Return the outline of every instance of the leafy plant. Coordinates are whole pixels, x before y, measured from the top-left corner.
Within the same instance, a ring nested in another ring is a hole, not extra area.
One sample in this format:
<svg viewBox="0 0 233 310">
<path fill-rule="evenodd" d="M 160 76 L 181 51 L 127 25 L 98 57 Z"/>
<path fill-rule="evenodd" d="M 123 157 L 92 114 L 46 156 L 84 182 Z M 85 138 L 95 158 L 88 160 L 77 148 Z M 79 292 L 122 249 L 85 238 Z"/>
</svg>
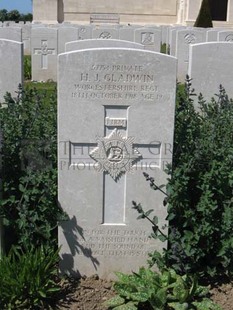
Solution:
<svg viewBox="0 0 233 310">
<path fill-rule="evenodd" d="M 186 86 L 178 96 L 175 125 L 175 138 L 172 170 L 168 166 L 171 177 L 168 181 L 167 190 L 164 194 L 164 204 L 168 209 L 169 233 L 167 238 L 168 244 L 168 249 L 164 251 L 164 257 L 157 252 L 151 253 L 151 265 L 155 263 L 172 267 L 180 274 L 191 273 L 197 273 L 201 276 L 213 276 L 224 274 L 231 274 L 233 267 L 233 238 L 232 234 L 233 228 L 233 172 L 228 168 L 233 166 L 233 103 L 226 94 L 221 85 L 217 100 L 213 99 L 210 103 L 206 103 L 200 95 L 199 100 L 199 111 L 194 109 L 192 97 L 194 93 L 191 87 L 191 80 L 187 78 Z M 158 218 L 148 218 L 153 209 L 145 212 L 140 204 L 134 203 L 134 207 L 140 213 L 140 217 L 150 219 L 153 231 L 152 238 L 167 239 L 158 228 Z M 161 191 L 161 187 L 157 186 L 154 179 L 144 174 L 152 189 Z"/>
<path fill-rule="evenodd" d="M 118 281 L 113 285 L 118 295 L 105 303 L 110 309 L 121 310 L 127 309 L 132 310 L 140 309 L 140 307 L 144 307 L 143 309 L 167 310 L 171 309 L 180 310 L 202 309 L 209 310 L 220 310 L 221 308 L 215 304 L 207 297 L 209 288 L 199 285 L 196 277 L 191 277 L 187 275 L 181 276 L 176 273 L 173 269 L 164 269 L 161 274 L 142 267 L 139 272 L 128 275 L 119 272 L 117 273 Z"/>
<path fill-rule="evenodd" d="M 0 261 L 0 309 L 44 309 L 53 303 L 56 296 L 60 289 L 59 285 L 56 284 L 57 266 L 59 256 L 58 255 L 59 250 L 54 252 L 53 249 L 44 249 L 42 246 L 37 249 L 24 252 L 16 248 L 10 251 L 9 256 L 4 256 Z"/>
<path fill-rule="evenodd" d="M 26 248 L 36 247 L 41 244 L 48 245 L 48 247 L 57 247 L 57 224 L 59 220 L 64 218 L 64 212 L 58 207 L 57 200 L 57 135 L 56 112 L 56 88 L 50 96 L 34 89 L 24 89 L 20 88 L 15 99 L 8 93 L 3 104 L 4 108 L 0 108 L 0 124 L 3 135 L 2 157 L 3 161 L 3 199 L 0 204 L 0 214 L 3 218 L 3 222 L 5 226 L 8 240 L 8 251 L 11 244 L 18 244 Z"/>
<path fill-rule="evenodd" d="M 24 79 L 27 80 L 31 80 L 31 56 L 27 55 L 25 55 L 24 58 Z"/>
<path fill-rule="evenodd" d="M 175 126 L 175 141 L 173 159 L 173 169 L 167 188 L 168 218 L 170 225 L 169 248 L 168 257 L 171 265 L 182 266 L 180 272 L 189 272 L 212 276 L 223 273 L 228 274 L 232 271 L 233 263 L 233 238 L 232 234 L 233 226 L 233 172 L 228 168 L 233 166 L 233 101 L 229 99 L 221 85 L 219 93 L 210 103 L 206 103 L 203 98 L 199 96 L 199 111 L 194 109 L 192 97 L 191 81 L 187 78 L 186 87 L 186 96 L 181 99 L 177 106 Z"/>
</svg>

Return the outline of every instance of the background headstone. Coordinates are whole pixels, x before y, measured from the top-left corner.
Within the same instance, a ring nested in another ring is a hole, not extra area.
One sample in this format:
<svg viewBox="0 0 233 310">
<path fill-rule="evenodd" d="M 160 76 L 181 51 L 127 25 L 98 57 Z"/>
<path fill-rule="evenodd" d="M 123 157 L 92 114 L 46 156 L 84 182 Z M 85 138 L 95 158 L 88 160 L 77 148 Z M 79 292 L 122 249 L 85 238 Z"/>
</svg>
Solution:
<svg viewBox="0 0 233 310">
<path fill-rule="evenodd" d="M 89 40 L 80 40 L 66 43 L 65 48 L 66 52 L 77 50 L 92 48 L 115 47 L 133 48 L 140 49 L 144 49 L 144 46 L 138 43 L 125 41 L 123 40 L 114 40 L 110 39 L 106 40 L 96 39 L 91 39 Z"/>
<path fill-rule="evenodd" d="M 233 31 L 219 31 L 218 34 L 218 41 L 233 42 Z"/>
<path fill-rule="evenodd" d="M 195 44 L 190 46 L 190 61 L 188 73 L 192 80 L 192 88 L 194 88 L 196 94 L 202 93 L 206 101 L 210 100 L 214 95 L 218 93 L 219 87 L 221 83 L 226 90 L 229 97 L 233 98 L 233 83 L 232 79 L 233 65 L 233 43 L 225 42 L 211 42 L 207 43 Z M 197 104 L 197 97 L 195 101 Z"/>
<path fill-rule="evenodd" d="M 145 209 L 156 206 L 155 211 L 161 226 L 166 223 L 166 210 L 163 206 L 163 194 L 150 189 L 142 173 L 146 172 L 155 178 L 157 184 L 166 184 L 167 176 L 164 171 L 165 163 L 171 162 L 173 139 L 176 80 L 176 59 L 166 55 L 143 50 L 116 48 L 99 48 L 70 52 L 59 55 L 58 80 L 58 94 L 59 110 L 58 114 L 59 140 L 59 203 L 71 220 L 62 223 L 59 232 L 59 244 L 62 245 L 60 271 L 78 276 L 96 274 L 104 278 L 113 278 L 114 271 L 131 272 L 147 262 L 147 253 L 155 249 L 161 250 L 166 244 L 148 238 L 151 232 L 151 225 L 145 221 L 137 221 L 137 211 L 132 209 L 132 200 L 142 203 Z"/>
<path fill-rule="evenodd" d="M 135 28 L 131 26 L 125 27 L 127 26 L 120 28 L 119 31 L 119 39 L 122 40 L 130 41 L 134 41 L 134 34 Z"/>
<path fill-rule="evenodd" d="M 16 93 L 15 93 L 18 89 L 19 84 L 23 84 L 23 43 L 9 40 L 0 39 L 0 61 L 1 65 L 0 84 L 0 101 L 2 101 L 6 92 L 10 92 L 12 95 L 12 97 L 16 97 Z"/>
<path fill-rule="evenodd" d="M 117 29 L 115 29 L 108 27 L 104 28 L 102 28 L 94 29 L 92 31 L 92 38 L 95 39 L 119 39 L 119 30 Z"/>
<path fill-rule="evenodd" d="M 31 41 L 31 45 L 32 53 L 31 51 L 32 59 L 32 80 L 37 81 L 45 81 L 50 80 L 57 81 L 57 48 L 58 40 L 57 29 L 43 27 L 39 28 L 32 28 Z"/>
<path fill-rule="evenodd" d="M 15 41 L 22 42 L 22 28 L 20 27 L 0 27 L 0 39 L 5 39 Z"/>
<path fill-rule="evenodd" d="M 77 27 L 63 26 L 58 29 L 58 54 L 65 52 L 65 44 L 68 42 L 74 41 L 78 40 L 78 29 Z"/>
<path fill-rule="evenodd" d="M 25 24 L 24 26 L 23 24 L 22 31 L 22 41 L 24 45 L 24 55 L 30 55 L 31 53 L 31 24 Z"/>
<path fill-rule="evenodd" d="M 81 25 L 83 26 L 79 26 L 78 29 L 78 38 L 79 40 L 90 39 L 92 38 L 92 32 L 93 26 L 89 25 Z"/>
<path fill-rule="evenodd" d="M 139 43 L 145 46 L 145 49 L 152 50 L 158 52 L 160 52 L 161 46 L 161 30 L 150 28 L 142 28 L 140 29 L 136 29 L 135 32 L 135 42 Z"/>
<path fill-rule="evenodd" d="M 178 59 L 178 64 L 177 77 L 178 81 L 183 82 L 188 71 L 189 55 L 189 48 L 190 44 L 193 44 L 203 42 L 206 40 L 206 34 L 205 32 L 201 30 L 188 29 L 186 30 L 179 30 L 177 31 L 176 42 L 176 56 Z"/>
</svg>

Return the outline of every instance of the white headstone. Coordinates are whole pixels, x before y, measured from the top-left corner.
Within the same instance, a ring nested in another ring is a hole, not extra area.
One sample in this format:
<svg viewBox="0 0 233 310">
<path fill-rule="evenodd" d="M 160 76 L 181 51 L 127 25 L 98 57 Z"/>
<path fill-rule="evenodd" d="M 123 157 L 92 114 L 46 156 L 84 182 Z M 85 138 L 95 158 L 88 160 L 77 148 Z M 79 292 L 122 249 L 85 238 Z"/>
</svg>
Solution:
<svg viewBox="0 0 233 310">
<path fill-rule="evenodd" d="M 233 42 L 233 31 L 219 31 L 218 34 L 218 41 Z"/>
<path fill-rule="evenodd" d="M 31 24 L 25 24 L 24 26 L 23 24 L 22 31 L 22 39 L 24 46 L 24 55 L 30 55 L 31 53 Z"/>
<path fill-rule="evenodd" d="M 135 42 L 139 43 L 145 46 L 145 49 L 152 50 L 158 52 L 160 52 L 161 46 L 161 30 L 150 28 L 141 28 L 135 30 Z"/>
<path fill-rule="evenodd" d="M 22 42 L 22 28 L 18 27 L 1 27 L 0 30 L 0 39 L 5 39 L 15 41 Z"/>
<path fill-rule="evenodd" d="M 70 220 L 62 223 L 59 232 L 59 243 L 61 247 L 61 271 L 78 275 L 99 274 L 100 278 L 114 278 L 113 271 L 131 272 L 147 262 L 147 253 L 155 249 L 161 250 L 166 244 L 148 238 L 151 232 L 151 223 L 136 220 L 138 213 L 132 209 L 132 199 L 141 203 L 146 210 L 154 206 L 161 226 L 166 223 L 166 210 L 163 206 L 163 194 L 151 190 L 142 173 L 146 172 L 155 178 L 157 184 L 165 184 L 167 177 L 163 169 L 166 162 L 171 162 L 171 150 L 173 142 L 176 78 L 176 59 L 166 55 L 143 50 L 118 48 L 100 48 L 70 52 L 59 55 L 58 81 L 59 169 L 59 203 L 69 216 Z"/>
<path fill-rule="evenodd" d="M 130 41 L 134 41 L 134 34 L 135 28 L 131 26 L 127 26 L 129 27 L 124 27 L 119 29 L 119 39 L 122 40 Z"/>
<path fill-rule="evenodd" d="M 32 80 L 37 81 L 45 81 L 50 80 L 57 81 L 57 44 L 58 42 L 57 29 L 42 27 L 40 28 L 32 28 L 31 42 L 31 46 L 32 52 L 31 51 L 32 59 Z"/>
<path fill-rule="evenodd" d="M 206 41 L 209 42 L 214 42 L 218 41 L 218 32 L 225 30 L 222 28 L 208 28 L 207 32 L 206 33 Z"/>
<path fill-rule="evenodd" d="M 80 40 L 91 39 L 92 37 L 92 32 L 93 26 L 91 25 L 81 25 L 83 26 L 79 26 L 78 29 L 78 39 Z"/>
<path fill-rule="evenodd" d="M 214 97 L 214 94 L 218 94 L 219 86 L 221 83 L 225 89 L 230 97 L 233 98 L 233 86 L 232 82 L 233 62 L 233 43 L 225 42 L 210 42 L 208 43 L 195 44 L 190 46 L 190 61 L 188 73 L 192 80 L 192 86 L 195 90 L 196 94 L 202 93 L 204 97 L 207 101 Z M 194 101 L 197 102 L 197 99 Z"/>
<path fill-rule="evenodd" d="M 78 40 L 78 29 L 77 27 L 63 26 L 58 29 L 58 52 L 59 54 L 65 52 L 65 44 L 68 42 L 74 41 Z"/>
<path fill-rule="evenodd" d="M 187 28 L 183 26 L 173 26 L 175 27 L 171 27 L 170 26 L 168 35 L 169 49 L 169 53 L 171 56 L 175 56 L 176 54 L 176 45 L 177 31 L 183 29 Z"/>
<path fill-rule="evenodd" d="M 77 50 L 93 48 L 114 47 L 133 48 L 140 49 L 144 49 L 144 46 L 138 43 L 125 41 L 123 40 L 114 40 L 110 39 L 106 40 L 96 39 L 92 39 L 88 40 L 80 40 L 66 43 L 65 48 L 66 52 L 74 51 Z"/>
<path fill-rule="evenodd" d="M 190 44 L 193 44 L 203 42 L 206 40 L 206 34 L 204 31 L 187 29 L 188 30 L 178 30 L 177 32 L 176 45 L 176 56 L 178 59 L 178 70 L 177 75 L 178 81 L 183 82 L 184 82 L 186 76 L 188 71 L 189 55 L 189 48 Z"/>
<path fill-rule="evenodd" d="M 105 27 L 107 28 L 101 28 L 93 29 L 92 32 L 92 38 L 95 39 L 119 39 L 119 31 L 120 30 L 109 27 Z"/>
<path fill-rule="evenodd" d="M 0 39 L 0 61 L 1 65 L 0 82 L 0 100 L 2 101 L 6 92 L 10 92 L 12 95 L 12 97 L 16 97 L 16 92 L 18 89 L 19 84 L 23 84 L 23 43 L 4 39 Z"/>
</svg>

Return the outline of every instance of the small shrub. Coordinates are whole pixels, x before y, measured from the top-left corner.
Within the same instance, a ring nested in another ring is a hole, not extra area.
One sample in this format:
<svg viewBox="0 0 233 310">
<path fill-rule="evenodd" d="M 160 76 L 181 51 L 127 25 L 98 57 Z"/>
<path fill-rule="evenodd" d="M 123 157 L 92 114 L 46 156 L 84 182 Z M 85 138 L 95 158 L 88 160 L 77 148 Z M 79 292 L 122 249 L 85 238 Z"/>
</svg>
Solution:
<svg viewBox="0 0 233 310">
<path fill-rule="evenodd" d="M 24 57 L 24 79 L 27 80 L 31 80 L 31 56 L 27 55 L 25 56 Z"/>
<path fill-rule="evenodd" d="M 111 309 L 122 310 L 120 309 L 136 310 L 141 308 L 149 310 L 151 309 L 160 310 L 167 310 L 171 309 L 180 310 L 192 309 L 203 310 L 222 310 L 219 306 L 215 304 L 207 297 L 208 293 L 208 288 L 203 286 L 198 285 L 197 278 L 188 276 L 189 275 L 179 276 L 173 269 L 164 269 L 161 274 L 142 267 L 139 272 L 128 275 L 121 273 L 116 273 L 118 280 L 114 285 L 114 288 L 118 295 L 105 303 Z"/>
<path fill-rule="evenodd" d="M 64 214 L 57 204 L 57 122 L 56 113 L 57 109 L 56 94 L 56 89 L 50 96 L 34 89 L 20 89 L 15 99 L 9 94 L 5 97 L 4 108 L 0 108 L 0 125 L 2 130 L 3 136 L 2 156 L 3 162 L 3 199 L 0 204 L 0 214 L 3 218 L 3 222 L 5 226 L 8 240 L 8 251 L 11 244 L 18 244 L 26 248 L 36 247 L 41 244 L 56 248 L 57 246 L 57 230 L 58 220 L 64 219 Z"/>
<path fill-rule="evenodd" d="M 39 247 L 38 249 L 25 252 L 18 250 L 11 250 L 8 256 L 4 256 L 0 261 L 0 309 L 44 309 L 53 303 L 57 293 L 60 289 L 60 288 L 55 281 L 57 273 L 58 253 L 58 249 L 55 253 L 52 249 L 44 249 L 43 247 Z"/>
<path fill-rule="evenodd" d="M 167 193 L 164 192 L 164 205 L 168 207 L 169 235 L 165 237 L 158 225 L 158 218 L 149 219 L 149 215 L 154 209 L 144 212 L 142 206 L 134 202 L 134 207 L 140 214 L 139 218 L 146 218 L 151 222 L 153 231 L 152 237 L 168 241 L 168 248 L 164 252 L 163 258 L 156 251 L 150 254 L 151 259 L 150 263 L 164 264 L 173 268 L 180 274 L 190 273 L 197 274 L 202 277 L 213 277 L 221 275 L 231 275 L 233 268 L 233 201 L 232 197 L 233 189 L 233 175 L 231 167 L 233 167 L 233 101 L 229 99 L 221 85 L 217 100 L 213 99 L 211 103 L 206 103 L 201 96 L 199 97 L 200 111 L 198 112 L 194 109 L 192 97 L 191 83 L 188 78 L 185 91 L 182 87 L 178 97 L 175 122 L 175 135 L 173 159 L 173 167 L 168 169 L 171 176 L 167 186 Z M 157 186 L 154 179 L 144 174 L 151 187 L 155 190 L 161 190 L 161 187 Z"/>
</svg>

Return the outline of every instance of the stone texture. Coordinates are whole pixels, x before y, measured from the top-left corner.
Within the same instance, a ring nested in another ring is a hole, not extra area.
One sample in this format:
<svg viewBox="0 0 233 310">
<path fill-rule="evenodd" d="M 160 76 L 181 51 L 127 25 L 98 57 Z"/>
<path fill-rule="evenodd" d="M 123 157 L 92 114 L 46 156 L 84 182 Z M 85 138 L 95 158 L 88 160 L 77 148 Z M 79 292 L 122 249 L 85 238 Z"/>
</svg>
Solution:
<svg viewBox="0 0 233 310">
<path fill-rule="evenodd" d="M 6 92 L 10 92 L 13 97 L 17 97 L 16 92 L 18 89 L 18 85 L 23 83 L 23 43 L 4 39 L 0 39 L 0 61 L 1 65 L 0 86 L 0 100 L 2 101 Z"/>
<path fill-rule="evenodd" d="M 31 24 L 24 24 L 22 27 L 22 39 L 24 46 L 24 55 L 30 55 L 31 53 Z"/>
<path fill-rule="evenodd" d="M 219 31 L 218 34 L 218 41 L 233 42 L 233 31 Z"/>
<path fill-rule="evenodd" d="M 42 27 L 32 28 L 31 46 L 32 50 L 32 80 L 37 81 L 45 81 L 50 80 L 57 81 L 57 46 L 58 40 L 57 29 Z"/>
<path fill-rule="evenodd" d="M 80 40 L 91 39 L 92 37 L 92 31 L 93 27 L 90 25 L 83 25 L 79 27 L 78 28 L 78 39 Z"/>
<path fill-rule="evenodd" d="M 178 68 L 177 75 L 178 81 L 183 82 L 188 71 L 189 55 L 189 48 L 190 44 L 193 44 L 203 42 L 206 40 L 206 32 L 201 30 L 188 29 L 186 30 L 179 30 L 177 31 L 176 44 L 176 56 L 178 59 Z"/>
<path fill-rule="evenodd" d="M 134 34 L 135 28 L 130 26 L 126 26 L 119 29 L 119 39 L 122 40 L 130 41 L 134 41 Z"/>
<path fill-rule="evenodd" d="M 139 43 L 145 46 L 145 49 L 152 50 L 158 52 L 160 52 L 161 46 L 161 30 L 151 28 L 147 28 L 145 26 L 144 28 L 136 29 L 135 32 L 135 42 Z"/>
<path fill-rule="evenodd" d="M 59 242 L 61 246 L 61 272 L 76 275 L 89 275 L 97 273 L 100 277 L 109 279 L 114 277 L 114 271 L 130 272 L 145 264 L 148 252 L 162 249 L 166 244 L 148 238 L 151 232 L 151 223 L 136 220 L 138 213 L 132 209 L 132 200 L 140 202 L 147 210 L 154 206 L 161 226 L 166 223 L 166 210 L 163 206 L 163 193 L 152 191 L 141 172 L 146 172 L 155 178 L 157 184 L 165 184 L 167 177 L 163 169 L 167 162 L 171 162 L 173 139 L 176 80 L 176 59 L 166 55 L 143 50 L 120 48 L 100 48 L 70 52 L 59 55 L 58 79 L 59 175 L 59 204 L 68 213 L 70 220 L 61 224 L 59 231 Z"/>
<path fill-rule="evenodd" d="M 78 29 L 77 27 L 63 26 L 58 29 L 58 52 L 59 54 L 65 52 L 65 44 L 68 42 L 74 41 L 78 40 Z"/>
<path fill-rule="evenodd" d="M 205 99 L 209 100 L 218 92 L 220 83 L 224 86 L 229 96 L 233 98 L 232 76 L 233 68 L 233 44 L 228 42 L 210 42 L 208 43 L 204 43 L 191 45 L 190 50 L 190 61 L 188 73 L 192 79 L 192 86 L 197 94 L 202 93 Z M 197 105 L 197 98 L 195 101 Z"/>
<path fill-rule="evenodd" d="M 8 26 L 10 27 L 1 27 L 0 30 L 0 39 L 5 39 L 15 41 L 22 42 L 22 31 L 21 27 L 12 27 Z"/>
<path fill-rule="evenodd" d="M 80 40 L 66 43 L 65 50 L 66 52 L 84 49 L 94 48 L 113 47 L 133 48 L 140 49 L 144 49 L 144 46 L 138 43 L 125 41 L 121 40 L 114 40 L 110 39 L 106 40 L 96 39 L 92 39 L 90 40 Z"/>
<path fill-rule="evenodd" d="M 92 38 L 95 39 L 119 39 L 119 30 L 117 29 L 109 28 L 105 27 L 107 28 L 102 27 L 104 28 L 94 29 L 92 31 Z"/>
</svg>

